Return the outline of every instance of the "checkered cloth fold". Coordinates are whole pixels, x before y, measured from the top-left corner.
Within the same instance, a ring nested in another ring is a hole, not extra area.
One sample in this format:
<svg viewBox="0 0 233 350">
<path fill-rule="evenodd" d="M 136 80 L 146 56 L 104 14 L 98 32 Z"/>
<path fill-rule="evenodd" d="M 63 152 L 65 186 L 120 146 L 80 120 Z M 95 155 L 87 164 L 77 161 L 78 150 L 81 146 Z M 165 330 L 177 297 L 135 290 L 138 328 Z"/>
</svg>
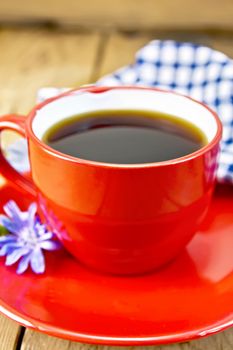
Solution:
<svg viewBox="0 0 233 350">
<path fill-rule="evenodd" d="M 112 74 L 105 76 L 96 83 L 100 85 L 116 86 L 121 85 L 131 85 L 150 86 L 173 90 L 192 97 L 203 102 L 218 113 L 223 125 L 223 138 L 221 144 L 221 150 L 219 158 L 219 165 L 217 176 L 219 182 L 229 182 L 233 184 L 233 61 L 222 53 L 207 47 L 191 43 L 184 43 L 168 40 L 164 41 L 154 40 L 138 51 L 135 58 L 135 62 L 118 70 Z M 39 91 L 38 96 L 40 101 L 57 94 L 64 90 L 55 88 L 44 88 Z"/>
<path fill-rule="evenodd" d="M 98 82 L 103 85 L 138 85 L 158 87 L 166 89 L 173 90 L 192 97 L 204 103 L 217 112 L 223 124 L 223 136 L 221 144 L 221 152 L 219 158 L 219 165 L 217 175 L 219 182 L 229 182 L 233 184 L 233 61 L 220 52 L 207 47 L 190 43 L 181 43 L 173 41 L 164 41 L 156 40 L 151 42 L 137 52 L 135 62 L 118 70 L 114 73 L 103 78 Z"/>
</svg>

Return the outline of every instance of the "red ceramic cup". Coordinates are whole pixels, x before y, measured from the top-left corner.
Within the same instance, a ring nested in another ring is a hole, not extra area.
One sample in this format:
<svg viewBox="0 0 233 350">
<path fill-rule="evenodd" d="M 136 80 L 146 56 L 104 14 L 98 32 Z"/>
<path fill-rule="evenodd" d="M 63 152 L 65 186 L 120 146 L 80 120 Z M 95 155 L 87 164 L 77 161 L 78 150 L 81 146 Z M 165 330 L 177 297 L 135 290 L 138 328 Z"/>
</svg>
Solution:
<svg viewBox="0 0 233 350">
<path fill-rule="evenodd" d="M 218 152 L 222 129 L 221 124 L 215 113 L 206 106 L 190 98 L 174 93 L 150 88 L 128 87 L 89 87 L 68 92 L 36 106 L 27 117 L 5 116 L 0 119 L 0 129 L 12 129 L 26 136 L 28 141 L 31 167 L 32 183 L 12 169 L 1 155 L 1 172 L 10 180 L 15 182 L 27 192 L 43 198 L 46 204 L 48 212 L 58 229 L 60 239 L 69 252 L 81 262 L 100 271 L 116 274 L 132 274 L 143 273 L 154 269 L 176 257 L 195 234 L 208 208 L 214 187 Z M 42 136 L 54 123 L 76 114 L 91 111 L 105 109 L 130 109 L 158 111 L 165 112 L 192 122 L 204 132 L 208 140 L 208 144 L 197 151 L 184 157 L 162 162 L 132 165 L 110 164 L 76 158 L 59 152 L 51 148 L 42 141 Z"/>
</svg>

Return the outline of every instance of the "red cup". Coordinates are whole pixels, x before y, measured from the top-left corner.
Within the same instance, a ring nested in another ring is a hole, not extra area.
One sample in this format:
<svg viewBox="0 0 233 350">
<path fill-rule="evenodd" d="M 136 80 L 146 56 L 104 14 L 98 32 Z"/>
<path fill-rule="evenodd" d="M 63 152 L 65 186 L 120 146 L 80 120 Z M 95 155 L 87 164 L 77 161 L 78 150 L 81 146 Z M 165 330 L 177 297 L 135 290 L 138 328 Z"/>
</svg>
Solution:
<svg viewBox="0 0 233 350">
<path fill-rule="evenodd" d="M 32 182 L 12 169 L 1 154 L 1 172 L 10 180 L 15 182 L 28 193 L 43 199 L 60 240 L 68 251 L 81 262 L 100 271 L 115 274 L 135 274 L 142 273 L 155 269 L 177 256 L 191 239 L 197 230 L 208 208 L 214 188 L 218 152 L 222 129 L 221 124 L 216 114 L 206 106 L 190 98 L 171 92 L 151 88 L 131 87 L 96 87 L 92 86 L 71 91 L 37 105 L 27 117 L 5 116 L 0 119 L 0 130 L 11 129 L 25 135 L 28 141 L 31 169 Z M 159 111 L 177 116 L 192 123 L 201 129 L 209 142 L 194 153 L 172 160 L 152 163 L 123 165 L 91 161 L 77 158 L 56 151 L 43 142 L 42 138 L 47 129 L 57 122 L 73 115 L 90 111 L 105 109 L 125 109 Z"/>
</svg>

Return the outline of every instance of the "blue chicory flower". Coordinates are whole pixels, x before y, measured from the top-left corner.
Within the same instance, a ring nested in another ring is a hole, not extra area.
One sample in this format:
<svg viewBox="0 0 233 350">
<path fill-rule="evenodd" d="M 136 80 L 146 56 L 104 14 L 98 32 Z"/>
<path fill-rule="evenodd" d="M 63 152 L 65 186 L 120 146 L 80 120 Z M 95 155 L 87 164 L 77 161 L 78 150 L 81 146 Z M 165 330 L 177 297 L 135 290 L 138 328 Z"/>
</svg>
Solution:
<svg viewBox="0 0 233 350">
<path fill-rule="evenodd" d="M 37 204 L 32 202 L 27 211 L 21 211 L 17 205 L 12 199 L 3 208 L 6 214 L 7 215 L 0 215 L 0 224 L 8 230 L 9 234 L 0 237 L 0 257 L 6 256 L 5 266 L 10 266 L 19 261 L 17 273 L 21 274 L 27 270 L 30 264 L 32 271 L 38 274 L 45 272 L 45 261 L 43 253 L 43 250 L 53 251 L 59 249 L 61 246 L 58 241 L 54 240 L 55 236 L 53 232 L 51 232 L 47 229 L 46 225 L 42 223 L 37 213 Z"/>
</svg>

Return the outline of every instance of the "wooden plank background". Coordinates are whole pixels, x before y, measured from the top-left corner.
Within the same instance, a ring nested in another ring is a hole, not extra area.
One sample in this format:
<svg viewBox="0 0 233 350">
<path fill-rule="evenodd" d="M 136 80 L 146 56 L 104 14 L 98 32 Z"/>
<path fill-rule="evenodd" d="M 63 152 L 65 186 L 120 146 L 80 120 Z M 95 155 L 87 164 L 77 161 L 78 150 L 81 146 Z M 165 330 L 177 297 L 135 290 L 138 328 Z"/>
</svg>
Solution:
<svg viewBox="0 0 233 350">
<path fill-rule="evenodd" d="M 31 1 L 25 0 L 8 0 L 0 2 L 0 20 L 16 20 L 20 21 L 45 20 L 63 24 L 70 24 L 94 28 L 118 27 L 136 29 L 149 29 L 154 28 L 158 29 L 175 28 L 219 28 L 228 30 L 233 28 L 233 22 L 232 18 L 233 8 L 233 0 L 185 0 L 107 0 L 61 0 L 57 1 L 53 0 L 35 0 Z"/>
<path fill-rule="evenodd" d="M 41 86 L 61 86 L 73 87 L 96 81 L 100 77 L 126 64 L 133 62 L 135 52 L 150 40 L 161 38 L 166 39 L 189 40 L 219 49 L 228 55 L 233 56 L 233 37 L 226 35 L 200 33 L 196 34 L 186 31 L 185 33 L 156 31 L 152 33 L 142 32 L 135 34 L 127 34 L 119 32 L 108 32 L 104 33 L 96 31 L 84 32 L 55 29 L 41 28 L 8 27 L 0 30 L 0 99 L 0 114 L 12 112 L 19 113 L 27 113 L 34 104 L 37 91 Z"/>
<path fill-rule="evenodd" d="M 233 57 L 233 15 L 233 0 L 184 1 L 180 0 L 146 0 L 142 1 L 134 0 L 120 0 L 116 1 L 98 0 L 94 1 L 86 0 L 62 0 L 58 1 L 46 0 L 35 1 L 19 0 L 0 1 L 0 22 L 7 19 L 20 21 L 25 19 L 29 21 L 40 20 L 51 20 L 63 24 L 75 24 L 75 29 L 50 28 L 41 26 L 15 27 L 4 26 L 0 31 L 0 114 L 15 112 L 24 114 L 28 112 L 35 102 L 36 91 L 42 86 L 61 86 L 74 87 L 91 82 L 121 66 L 133 61 L 134 55 L 137 50 L 151 39 L 164 38 L 193 41 L 214 47 Z M 123 350 L 128 348 L 94 346 L 70 342 L 25 329 L 4 317 L 0 315 L 0 350 Z M 139 350 L 233 350 L 233 330 L 228 330 L 217 335 L 187 343 L 157 347 L 139 347 Z M 5 143 L 9 143 L 11 139 L 8 133 L 5 137 Z M 118 27 L 130 30 L 122 32 Z M 136 350 L 136 347 L 130 347 L 131 350 Z"/>
</svg>

